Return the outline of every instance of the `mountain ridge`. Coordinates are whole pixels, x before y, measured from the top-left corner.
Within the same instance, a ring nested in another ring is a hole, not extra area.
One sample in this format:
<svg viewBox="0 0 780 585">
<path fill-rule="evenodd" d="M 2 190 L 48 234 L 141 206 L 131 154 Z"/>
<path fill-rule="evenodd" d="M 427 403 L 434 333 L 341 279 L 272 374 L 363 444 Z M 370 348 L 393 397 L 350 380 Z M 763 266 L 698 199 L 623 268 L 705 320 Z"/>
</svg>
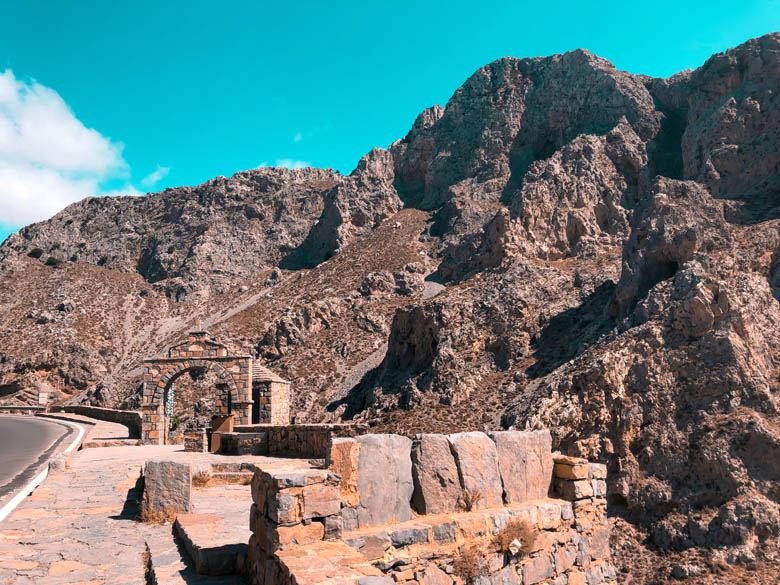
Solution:
<svg viewBox="0 0 780 585">
<path fill-rule="evenodd" d="M 366 154 L 349 176 L 322 169 L 259 169 L 138 198 L 85 200 L 8 238 L 0 248 L 0 304 L 4 334 L 0 340 L 0 397 L 20 399 L 36 387 L 50 389 L 59 399 L 137 407 L 140 359 L 156 353 L 201 319 L 220 337 L 249 352 L 293 383 L 299 420 L 368 422 L 375 430 L 407 433 L 509 427 L 551 429 L 555 448 L 610 464 L 610 509 L 645 534 L 650 548 L 738 563 L 776 562 L 780 528 L 779 460 L 780 288 L 780 103 L 780 33 L 771 33 L 709 58 L 700 68 L 662 79 L 630 74 L 583 50 L 532 59 L 502 58 L 478 69 L 444 106 L 421 111 L 405 138 Z"/>
</svg>

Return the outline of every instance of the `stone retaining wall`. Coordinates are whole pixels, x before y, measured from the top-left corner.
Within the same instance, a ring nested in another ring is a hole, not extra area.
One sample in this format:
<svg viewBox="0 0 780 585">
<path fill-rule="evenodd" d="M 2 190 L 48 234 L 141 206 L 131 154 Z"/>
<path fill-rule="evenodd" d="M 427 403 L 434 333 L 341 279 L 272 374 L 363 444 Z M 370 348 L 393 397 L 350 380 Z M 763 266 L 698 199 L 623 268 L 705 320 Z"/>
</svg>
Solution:
<svg viewBox="0 0 780 585">
<path fill-rule="evenodd" d="M 220 433 L 220 453 L 235 455 L 263 455 L 304 457 L 325 459 L 327 455 L 330 442 L 333 437 L 352 437 L 364 434 L 368 428 L 364 425 L 336 424 L 293 424 L 289 425 L 243 425 L 234 427 L 234 433 Z"/>
<path fill-rule="evenodd" d="M 52 408 L 52 412 L 65 412 L 77 414 L 100 420 L 122 424 L 129 428 L 129 438 L 134 439 L 140 439 L 143 420 L 141 412 L 135 411 L 116 410 L 91 406 L 60 406 Z"/>
<path fill-rule="evenodd" d="M 549 432 L 468 433 L 416 436 L 414 441 L 398 435 L 367 435 L 351 438 L 333 438 L 328 457 L 328 470 L 256 471 L 252 485 L 253 505 L 250 514 L 251 539 L 247 566 L 250 582 L 257 585 L 300 585 L 320 583 L 324 574 L 338 579 L 339 584 L 370 585 L 385 585 L 461 585 L 470 581 L 482 585 L 534 585 L 541 582 L 559 585 L 594 585 L 615 580 L 615 572 L 609 562 L 609 533 L 606 522 L 605 466 L 583 460 L 551 455 Z M 522 521 L 536 533 L 533 546 L 523 550 L 499 545 L 498 535 L 510 524 Z M 470 558 L 475 572 L 464 574 L 464 558 Z"/>
</svg>

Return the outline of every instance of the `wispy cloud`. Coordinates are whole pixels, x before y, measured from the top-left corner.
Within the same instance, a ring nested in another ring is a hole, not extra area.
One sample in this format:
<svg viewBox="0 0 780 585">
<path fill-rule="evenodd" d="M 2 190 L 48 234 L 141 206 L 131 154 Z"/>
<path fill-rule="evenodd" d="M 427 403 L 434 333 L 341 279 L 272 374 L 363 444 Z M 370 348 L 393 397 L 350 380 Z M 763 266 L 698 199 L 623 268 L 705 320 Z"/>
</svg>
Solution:
<svg viewBox="0 0 780 585">
<path fill-rule="evenodd" d="M 57 92 L 34 81 L 28 82 L 17 79 L 10 69 L 0 74 L 0 210 L 0 223 L 10 226 L 18 226 L 48 218 L 69 204 L 88 196 L 101 194 L 100 185 L 107 181 L 129 177 L 129 168 L 122 156 L 123 144 L 112 141 L 95 130 L 86 127 L 77 118 Z"/>
<path fill-rule="evenodd" d="M 288 158 L 283 158 L 276 160 L 274 165 L 269 165 L 268 161 L 263 161 L 257 168 L 263 168 L 271 166 L 280 167 L 291 169 L 299 169 L 313 166 L 309 161 L 292 159 Z"/>
<path fill-rule="evenodd" d="M 296 143 L 301 142 L 304 138 L 303 134 L 301 132 L 297 132 L 293 140 Z"/>
<path fill-rule="evenodd" d="M 163 167 L 158 165 L 157 169 L 143 178 L 141 181 L 141 185 L 146 188 L 150 188 L 157 184 L 159 181 L 168 175 L 170 171 L 170 167 Z"/>
</svg>

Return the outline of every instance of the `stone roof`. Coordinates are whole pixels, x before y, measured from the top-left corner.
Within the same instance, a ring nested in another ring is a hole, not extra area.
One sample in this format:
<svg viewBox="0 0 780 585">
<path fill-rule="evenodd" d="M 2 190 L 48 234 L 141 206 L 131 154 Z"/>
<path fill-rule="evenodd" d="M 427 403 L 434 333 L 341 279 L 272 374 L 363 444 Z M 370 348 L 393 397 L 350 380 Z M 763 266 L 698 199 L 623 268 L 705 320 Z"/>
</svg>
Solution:
<svg viewBox="0 0 780 585">
<path fill-rule="evenodd" d="M 252 381 L 269 382 L 280 382 L 289 384 L 289 381 L 285 380 L 267 368 L 254 361 L 252 371 Z"/>
</svg>

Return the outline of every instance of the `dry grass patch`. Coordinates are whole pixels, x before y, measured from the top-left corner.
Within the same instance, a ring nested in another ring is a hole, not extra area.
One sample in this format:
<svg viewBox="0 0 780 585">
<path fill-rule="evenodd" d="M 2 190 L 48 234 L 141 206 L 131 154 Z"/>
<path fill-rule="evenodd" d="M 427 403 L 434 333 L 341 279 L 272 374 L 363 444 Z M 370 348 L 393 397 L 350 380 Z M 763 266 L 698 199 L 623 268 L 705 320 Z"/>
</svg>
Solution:
<svg viewBox="0 0 780 585">
<path fill-rule="evenodd" d="M 211 474 L 207 471 L 200 471 L 193 474 L 191 482 L 194 487 L 201 487 L 205 486 L 209 484 L 212 478 Z"/>
<path fill-rule="evenodd" d="M 528 555 L 533 551 L 538 532 L 537 528 L 527 521 L 519 519 L 510 519 L 505 528 L 494 536 L 493 543 L 499 551 L 506 553 L 514 553 L 518 551 Z"/>
<path fill-rule="evenodd" d="M 138 519 L 142 522 L 152 524 L 157 524 L 172 523 L 176 518 L 180 511 L 177 507 L 166 508 L 162 510 L 152 510 L 143 505 Z"/>
<path fill-rule="evenodd" d="M 459 556 L 454 560 L 454 569 L 456 574 L 469 584 L 477 578 L 489 574 L 489 570 L 484 547 L 477 544 L 473 544 L 465 546 Z"/>
<path fill-rule="evenodd" d="M 475 509 L 477 505 L 481 499 L 481 492 L 476 489 L 472 490 L 465 488 L 462 491 L 460 505 L 465 511 L 469 512 Z"/>
</svg>

